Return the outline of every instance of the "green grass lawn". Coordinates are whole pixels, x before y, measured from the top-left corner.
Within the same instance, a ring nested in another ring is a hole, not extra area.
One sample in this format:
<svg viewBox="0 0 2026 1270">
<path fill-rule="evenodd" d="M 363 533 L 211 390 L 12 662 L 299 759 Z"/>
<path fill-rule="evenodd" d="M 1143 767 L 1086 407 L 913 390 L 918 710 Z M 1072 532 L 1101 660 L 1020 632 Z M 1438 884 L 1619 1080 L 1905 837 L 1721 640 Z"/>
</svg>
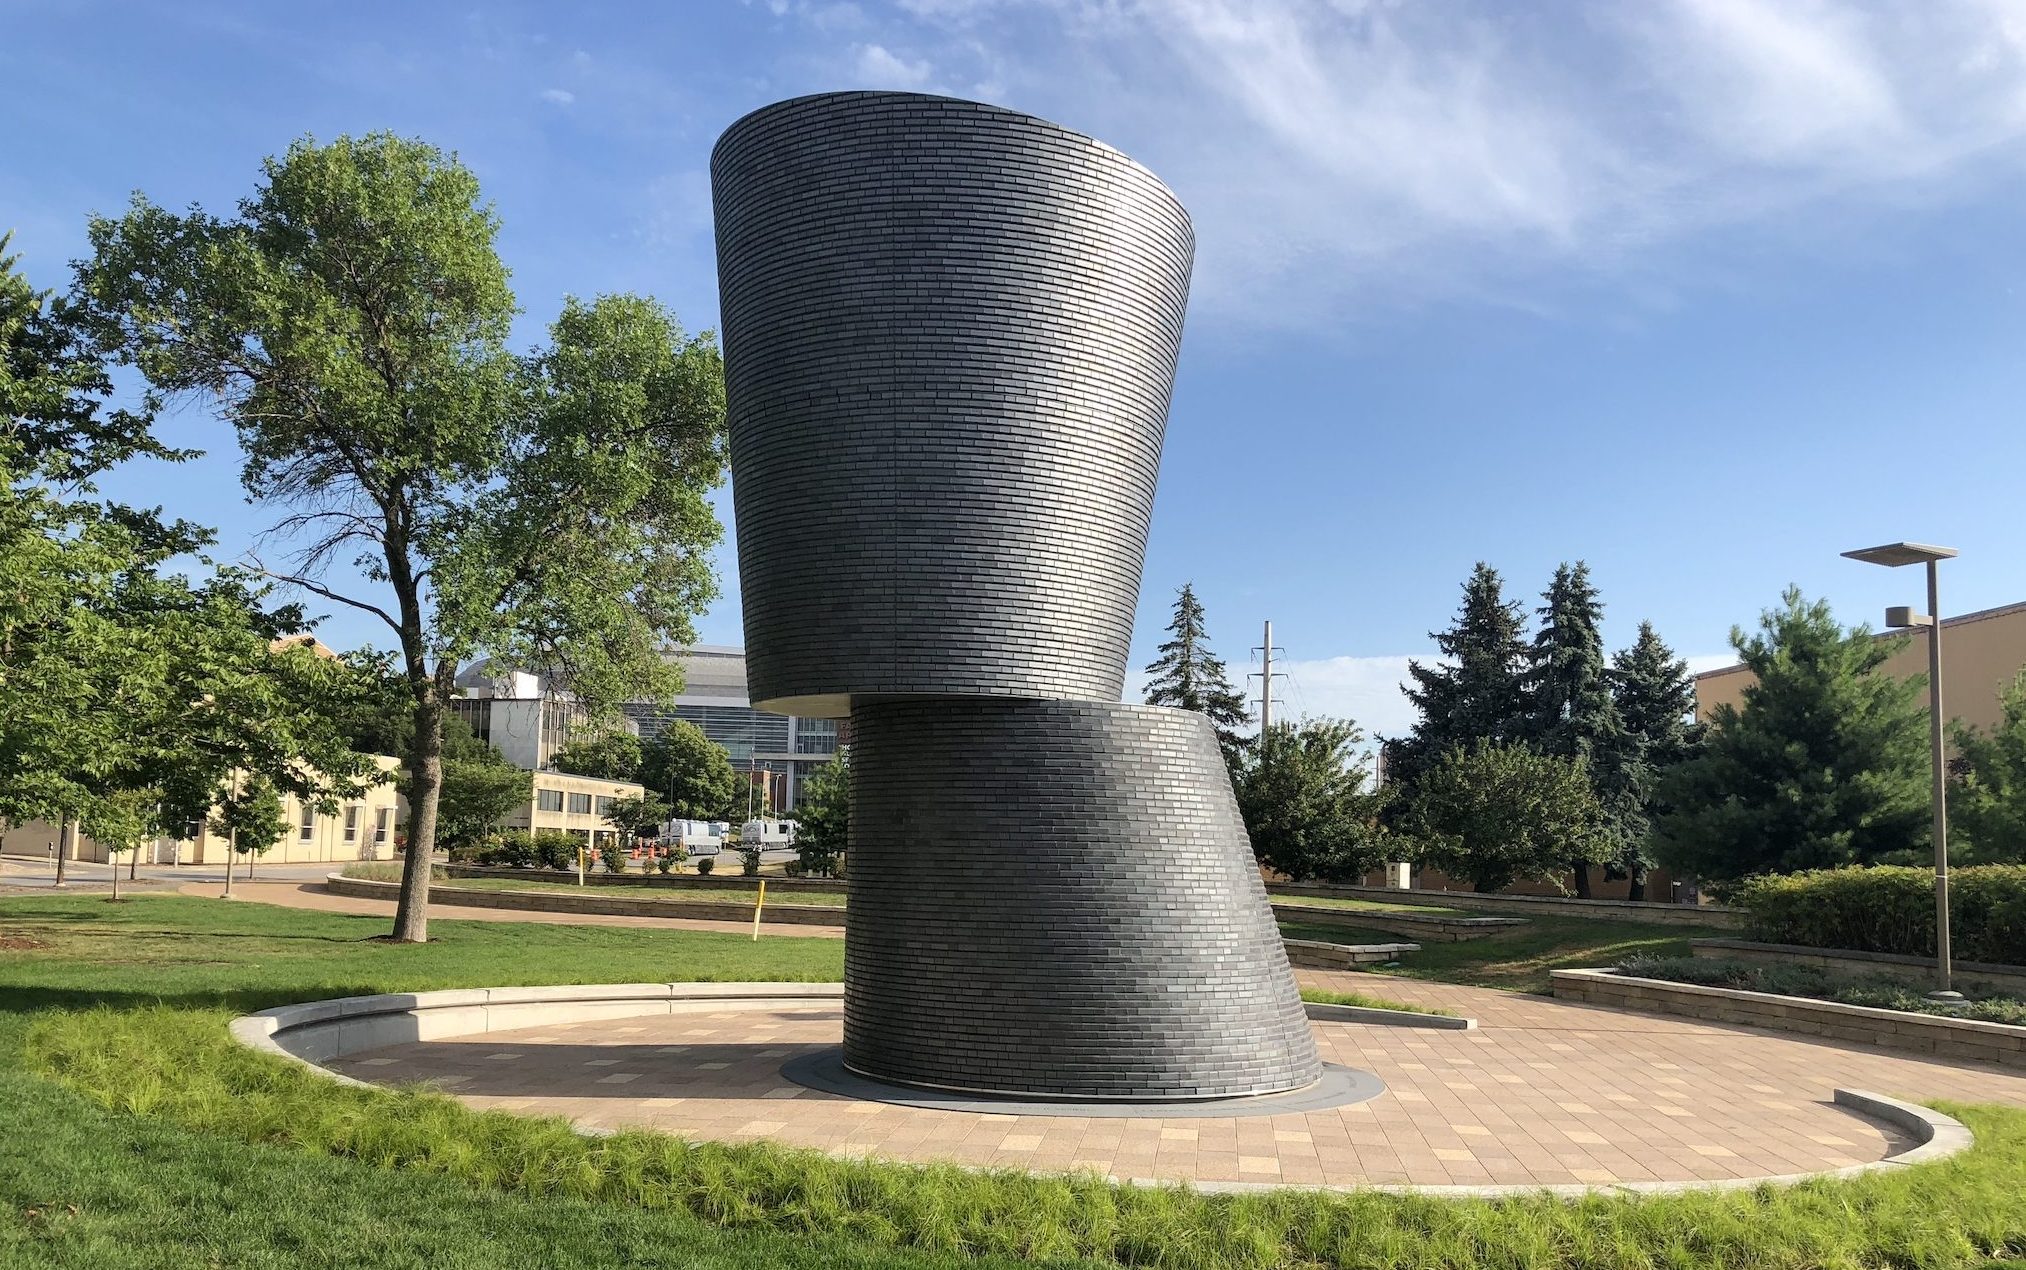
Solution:
<svg viewBox="0 0 2026 1270">
<path fill-rule="evenodd" d="M 1276 904 L 1323 908 L 1411 914 L 1435 917 L 1480 917 L 1497 915 L 1431 905 L 1363 899 L 1275 893 L 1269 890 L 1269 899 Z"/>
<path fill-rule="evenodd" d="M 1544 916 L 1530 917 L 1526 924 L 1489 935 L 1452 942 L 1422 942 L 1421 951 L 1405 956 L 1398 965 L 1377 973 L 1542 994 L 1549 992 L 1551 970 L 1611 966 L 1633 956 L 1687 956 L 1691 939 L 1722 936 L 1733 932 L 1714 929 Z"/>
<path fill-rule="evenodd" d="M 426 947 L 380 943 L 388 921 L 191 898 L 75 896 L 0 900 L 0 1267 L 622 1267 L 982 1267 L 1095 1264 L 1203 1268 L 1346 1267 L 1820 1270 L 1868 1267 L 1962 1268 L 2026 1253 L 2026 1113 L 2000 1109 L 1956 1108 L 1979 1135 L 1971 1155 L 1887 1177 L 1756 1194 L 1456 1201 L 1362 1193 L 1210 1196 L 1073 1179 L 835 1160 L 767 1144 L 702 1146 L 651 1133 L 585 1139 L 558 1122 L 474 1111 L 439 1095 L 346 1087 L 228 1042 L 222 1026 L 231 1013 L 291 1000 L 384 990 L 677 978 L 836 979 L 843 949 L 828 939 L 436 920 Z"/>
</svg>

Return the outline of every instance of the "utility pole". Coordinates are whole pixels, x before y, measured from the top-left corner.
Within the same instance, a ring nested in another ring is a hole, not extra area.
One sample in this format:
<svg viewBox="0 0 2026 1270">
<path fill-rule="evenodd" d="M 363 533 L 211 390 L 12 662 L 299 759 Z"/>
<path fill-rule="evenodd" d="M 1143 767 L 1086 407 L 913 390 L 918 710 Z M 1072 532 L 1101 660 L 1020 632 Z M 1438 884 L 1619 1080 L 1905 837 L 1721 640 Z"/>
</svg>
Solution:
<svg viewBox="0 0 2026 1270">
<path fill-rule="evenodd" d="M 1273 684 L 1275 673 L 1272 669 L 1273 657 L 1275 651 L 1271 620 L 1265 620 L 1262 646 L 1254 650 L 1261 654 L 1262 671 L 1256 674 L 1262 680 L 1260 703 L 1260 734 L 1263 756 L 1265 740 L 1272 724 Z"/>
</svg>

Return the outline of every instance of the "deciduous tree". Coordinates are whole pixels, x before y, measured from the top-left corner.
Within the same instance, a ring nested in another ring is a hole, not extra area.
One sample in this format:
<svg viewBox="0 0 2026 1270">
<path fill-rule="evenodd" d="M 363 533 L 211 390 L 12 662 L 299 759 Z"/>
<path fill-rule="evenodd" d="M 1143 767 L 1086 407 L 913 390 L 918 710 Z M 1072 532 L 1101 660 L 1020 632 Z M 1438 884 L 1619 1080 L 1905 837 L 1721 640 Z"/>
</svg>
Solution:
<svg viewBox="0 0 2026 1270">
<path fill-rule="evenodd" d="M 559 772 L 614 781 L 634 781 L 638 779 L 643 760 L 643 746 L 638 737 L 619 731 L 607 731 L 594 736 L 576 740 L 555 750 L 549 765 Z"/>
<path fill-rule="evenodd" d="M 722 365 L 712 337 L 689 335 L 654 301 L 630 295 L 566 302 L 542 349 L 518 358 L 505 345 L 516 306 L 495 243 L 498 223 L 470 171 L 430 145 L 378 134 L 291 146 L 232 216 L 171 212 L 138 198 L 124 216 L 91 223 L 92 254 L 75 288 L 108 346 L 142 371 L 155 392 L 204 396 L 235 427 L 245 458 L 241 479 L 252 500 L 285 511 L 274 530 L 299 550 L 269 575 L 382 620 L 393 634 L 415 728 L 408 754 L 409 848 L 393 935 L 402 941 L 426 939 L 427 883 L 442 810 L 445 708 L 459 664 L 479 655 L 556 674 L 595 713 L 634 693 L 671 696 L 680 674 L 659 649 L 693 640 L 691 618 L 716 592 L 707 554 L 722 532 L 704 495 L 720 480 L 724 461 Z M 355 586 L 324 566 L 350 553 L 363 578 Z"/>
<path fill-rule="evenodd" d="M 507 814 L 532 800 L 532 774 L 509 763 L 501 754 L 476 736 L 461 719 L 451 718 L 445 720 L 441 758 L 437 834 L 444 847 L 473 845 L 494 829 Z M 409 856 L 415 856 L 411 809 Z M 403 786 L 404 796 L 408 794 L 411 768 Z"/>
<path fill-rule="evenodd" d="M 795 813 L 797 824 L 795 843 L 802 871 L 810 876 L 829 876 L 834 873 L 837 859 L 847 851 L 849 836 L 850 804 L 850 765 L 848 748 L 842 748 L 830 763 L 822 765 L 803 783 Z"/>
<path fill-rule="evenodd" d="M 1256 855 L 1263 863 L 1294 880 L 1352 881 L 1385 862 L 1387 836 L 1378 821 L 1383 795 L 1367 787 L 1369 773 L 1357 752 L 1364 739 L 1361 729 L 1347 719 L 1309 718 L 1294 724 L 1275 724 L 1247 756 L 1235 783 L 1239 806 Z"/>
<path fill-rule="evenodd" d="M 644 794 L 614 798 L 606 813 L 606 820 L 629 838 L 655 836 L 663 824 L 672 818 L 673 812 L 668 803 L 651 792 Z"/>
<path fill-rule="evenodd" d="M 1575 860 L 1600 858 L 1599 829 L 1603 814 L 1581 761 L 1540 753 L 1520 742 L 1481 741 L 1446 752 L 1416 783 L 1405 821 L 1418 844 L 1420 860 L 1471 881 L 1477 892 L 1494 892 L 1522 878 L 1548 878 Z"/>
<path fill-rule="evenodd" d="M 680 719 L 669 724 L 656 738 L 643 744 L 643 756 L 638 781 L 647 789 L 667 799 L 676 817 L 699 820 L 728 819 L 744 786 L 724 747 L 709 739 L 696 725 Z"/>
<path fill-rule="evenodd" d="M 81 309 L 49 306 L 27 289 L 9 260 L 0 259 L 0 479 L 0 817 L 72 821 L 113 850 L 135 850 L 146 838 L 202 820 L 236 774 L 250 773 L 323 803 L 363 791 L 377 773 L 350 751 L 329 719 L 348 679 L 338 668 L 278 639 L 305 624 L 298 607 L 267 608 L 265 594 L 243 570 L 223 569 L 199 585 L 168 569 L 174 558 L 208 546 L 209 532 L 144 511 L 92 500 L 92 479 L 111 464 L 141 454 L 175 461 L 188 455 L 156 445 L 146 432 L 146 414 L 102 410 L 109 379 L 80 333 Z"/>
</svg>

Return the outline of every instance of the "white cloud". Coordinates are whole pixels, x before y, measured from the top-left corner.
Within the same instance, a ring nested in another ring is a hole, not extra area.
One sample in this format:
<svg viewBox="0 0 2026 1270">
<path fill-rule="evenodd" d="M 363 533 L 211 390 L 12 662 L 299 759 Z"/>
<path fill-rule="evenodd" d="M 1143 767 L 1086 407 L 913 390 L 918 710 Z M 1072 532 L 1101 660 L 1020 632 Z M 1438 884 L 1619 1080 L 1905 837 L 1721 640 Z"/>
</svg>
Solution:
<svg viewBox="0 0 2026 1270">
<path fill-rule="evenodd" d="M 1664 246 L 1713 227 L 1752 225 L 1817 241 L 1837 216 L 1869 217 L 1908 203 L 1937 203 L 2026 168 L 2026 9 L 2009 0 L 1661 0 L 1526 8 L 1488 0 L 1429 5 L 1304 0 L 910 0 L 877 19 L 878 42 L 837 43 L 841 69 L 877 87 L 990 84 L 1013 104 L 1119 144 L 1175 186 L 1198 223 L 1200 308 L 1273 326 L 1382 314 L 1395 305 L 1470 293 L 1532 308 L 1539 277 L 1634 277 L 1664 266 Z"/>
<path fill-rule="evenodd" d="M 855 75 L 862 86 L 889 89 L 920 89 L 928 83 L 933 69 L 927 60 L 908 61 L 878 44 L 860 45 L 856 50 Z"/>
<path fill-rule="evenodd" d="M 572 104 L 575 100 L 575 95 L 570 91 L 558 88 L 549 88 L 542 91 L 540 96 L 543 101 L 556 105 L 565 106 Z"/>
</svg>

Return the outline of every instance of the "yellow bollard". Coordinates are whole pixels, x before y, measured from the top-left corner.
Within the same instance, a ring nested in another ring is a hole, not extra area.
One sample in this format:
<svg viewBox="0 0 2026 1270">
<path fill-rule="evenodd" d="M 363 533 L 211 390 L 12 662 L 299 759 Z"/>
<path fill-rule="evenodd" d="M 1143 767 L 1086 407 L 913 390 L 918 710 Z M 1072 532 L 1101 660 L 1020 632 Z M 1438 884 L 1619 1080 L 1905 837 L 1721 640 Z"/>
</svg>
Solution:
<svg viewBox="0 0 2026 1270">
<path fill-rule="evenodd" d="M 581 888 L 586 884 L 585 878 L 586 868 L 587 850 L 580 846 L 577 850 L 577 861 L 578 883 Z"/>
<path fill-rule="evenodd" d="M 753 921 L 752 940 L 756 942 L 759 937 L 765 894 L 765 879 L 760 880 Z"/>
</svg>

